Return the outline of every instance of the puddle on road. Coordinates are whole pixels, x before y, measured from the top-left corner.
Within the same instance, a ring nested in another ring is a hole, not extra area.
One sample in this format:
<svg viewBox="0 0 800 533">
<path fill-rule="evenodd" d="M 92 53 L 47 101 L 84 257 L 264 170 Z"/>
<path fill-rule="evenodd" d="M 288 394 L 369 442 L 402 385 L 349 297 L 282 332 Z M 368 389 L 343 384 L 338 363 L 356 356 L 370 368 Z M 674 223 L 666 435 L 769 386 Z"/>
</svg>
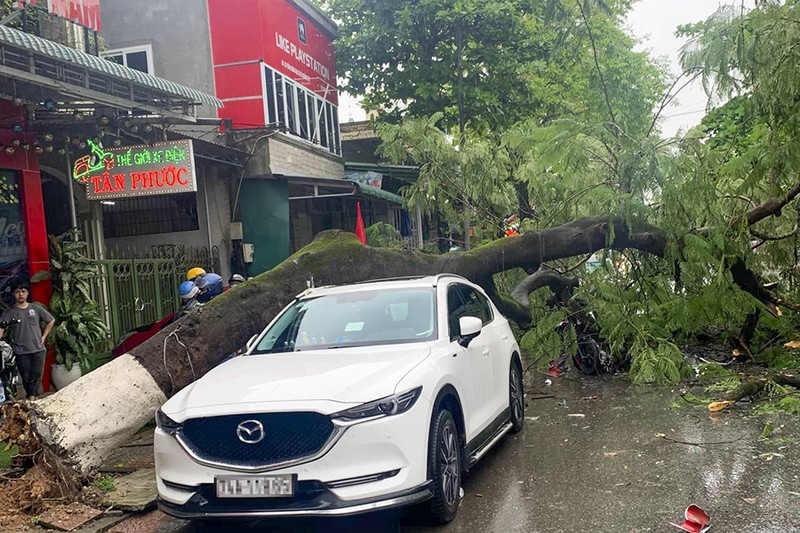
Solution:
<svg viewBox="0 0 800 533">
<path fill-rule="evenodd" d="M 718 416 L 711 416 L 704 407 L 672 408 L 677 392 L 662 388 L 634 387 L 622 378 L 583 378 L 570 376 L 545 387 L 544 378 L 528 385 L 529 397 L 550 393 L 557 397 L 528 402 L 525 433 L 501 444 L 465 480 L 466 497 L 458 519 L 445 531 L 608 532 L 669 531 L 668 522 L 682 521 L 683 511 L 690 503 L 698 504 L 710 513 L 714 531 L 750 531 L 762 533 L 800 532 L 800 480 L 798 476 L 800 429 L 798 418 L 785 415 L 752 416 L 746 406 Z M 777 428 L 771 439 L 760 439 L 760 432 L 768 419 Z"/>
</svg>

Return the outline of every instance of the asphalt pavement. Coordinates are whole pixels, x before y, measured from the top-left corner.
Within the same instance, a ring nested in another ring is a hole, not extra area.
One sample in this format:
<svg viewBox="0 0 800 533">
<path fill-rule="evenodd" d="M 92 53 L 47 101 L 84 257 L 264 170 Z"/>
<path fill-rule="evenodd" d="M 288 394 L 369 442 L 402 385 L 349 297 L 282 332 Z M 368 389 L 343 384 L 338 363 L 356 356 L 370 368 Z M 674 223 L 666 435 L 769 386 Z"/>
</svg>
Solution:
<svg viewBox="0 0 800 533">
<path fill-rule="evenodd" d="M 544 376 L 530 376 L 525 431 L 501 441 L 464 479 L 465 494 L 457 518 L 446 527 L 425 526 L 424 513 L 416 509 L 334 520 L 293 520 L 228 524 L 218 528 L 185 523 L 177 530 L 183 533 L 218 530 L 317 532 L 387 531 L 460 533 L 489 532 L 560 533 L 567 532 L 603 533 L 678 532 L 669 522 L 682 522 L 685 507 L 696 503 L 710 515 L 711 533 L 800 533 L 800 417 L 784 415 L 755 415 L 750 404 L 738 404 L 732 411 L 711 415 L 705 407 L 695 407 L 679 399 L 678 390 L 648 387 L 634 387 L 622 378 L 580 378 L 574 371 L 547 387 Z M 769 439 L 760 436 L 767 421 L 774 429 Z"/>
</svg>

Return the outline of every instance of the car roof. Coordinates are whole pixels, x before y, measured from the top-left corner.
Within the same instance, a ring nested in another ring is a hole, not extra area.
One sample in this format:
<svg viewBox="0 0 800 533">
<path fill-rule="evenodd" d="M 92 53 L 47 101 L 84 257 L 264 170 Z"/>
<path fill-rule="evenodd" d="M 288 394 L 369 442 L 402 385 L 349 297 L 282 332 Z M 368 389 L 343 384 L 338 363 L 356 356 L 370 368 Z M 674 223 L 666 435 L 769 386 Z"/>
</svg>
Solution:
<svg viewBox="0 0 800 533">
<path fill-rule="evenodd" d="M 388 289 L 407 288 L 430 288 L 435 287 L 442 279 L 452 279 L 464 282 L 469 282 L 464 278 L 454 274 L 440 274 L 438 275 L 390 278 L 364 281 L 351 284 L 334 286 L 312 287 L 297 296 L 298 299 L 313 298 L 322 296 L 356 292 Z"/>
</svg>

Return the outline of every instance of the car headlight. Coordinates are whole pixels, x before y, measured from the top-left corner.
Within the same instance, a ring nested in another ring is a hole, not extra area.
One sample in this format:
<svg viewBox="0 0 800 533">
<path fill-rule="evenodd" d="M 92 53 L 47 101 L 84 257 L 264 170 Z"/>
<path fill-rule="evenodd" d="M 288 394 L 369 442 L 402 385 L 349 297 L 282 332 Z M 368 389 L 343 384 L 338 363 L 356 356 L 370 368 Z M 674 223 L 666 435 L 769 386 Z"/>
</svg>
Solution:
<svg viewBox="0 0 800 533">
<path fill-rule="evenodd" d="M 393 395 L 352 408 L 332 414 L 331 418 L 344 422 L 352 422 L 372 418 L 386 416 L 391 416 L 403 413 L 409 410 L 415 404 L 421 393 L 422 389 L 421 386 L 406 392 Z"/>
<path fill-rule="evenodd" d="M 157 427 L 163 431 L 173 436 L 182 426 L 177 422 L 168 417 L 160 408 L 155 415 Z"/>
</svg>

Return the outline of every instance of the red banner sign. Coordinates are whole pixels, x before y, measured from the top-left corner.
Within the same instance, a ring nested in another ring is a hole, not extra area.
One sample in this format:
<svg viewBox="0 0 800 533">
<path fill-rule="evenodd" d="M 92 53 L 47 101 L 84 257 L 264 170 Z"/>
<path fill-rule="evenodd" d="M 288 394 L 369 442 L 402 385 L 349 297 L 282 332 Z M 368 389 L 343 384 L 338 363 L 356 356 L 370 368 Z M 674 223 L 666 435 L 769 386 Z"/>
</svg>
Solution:
<svg viewBox="0 0 800 533">
<path fill-rule="evenodd" d="M 19 4 L 29 4 L 44 8 L 53 14 L 97 31 L 101 31 L 102 27 L 100 13 L 100 0 L 20 0 Z"/>
</svg>

